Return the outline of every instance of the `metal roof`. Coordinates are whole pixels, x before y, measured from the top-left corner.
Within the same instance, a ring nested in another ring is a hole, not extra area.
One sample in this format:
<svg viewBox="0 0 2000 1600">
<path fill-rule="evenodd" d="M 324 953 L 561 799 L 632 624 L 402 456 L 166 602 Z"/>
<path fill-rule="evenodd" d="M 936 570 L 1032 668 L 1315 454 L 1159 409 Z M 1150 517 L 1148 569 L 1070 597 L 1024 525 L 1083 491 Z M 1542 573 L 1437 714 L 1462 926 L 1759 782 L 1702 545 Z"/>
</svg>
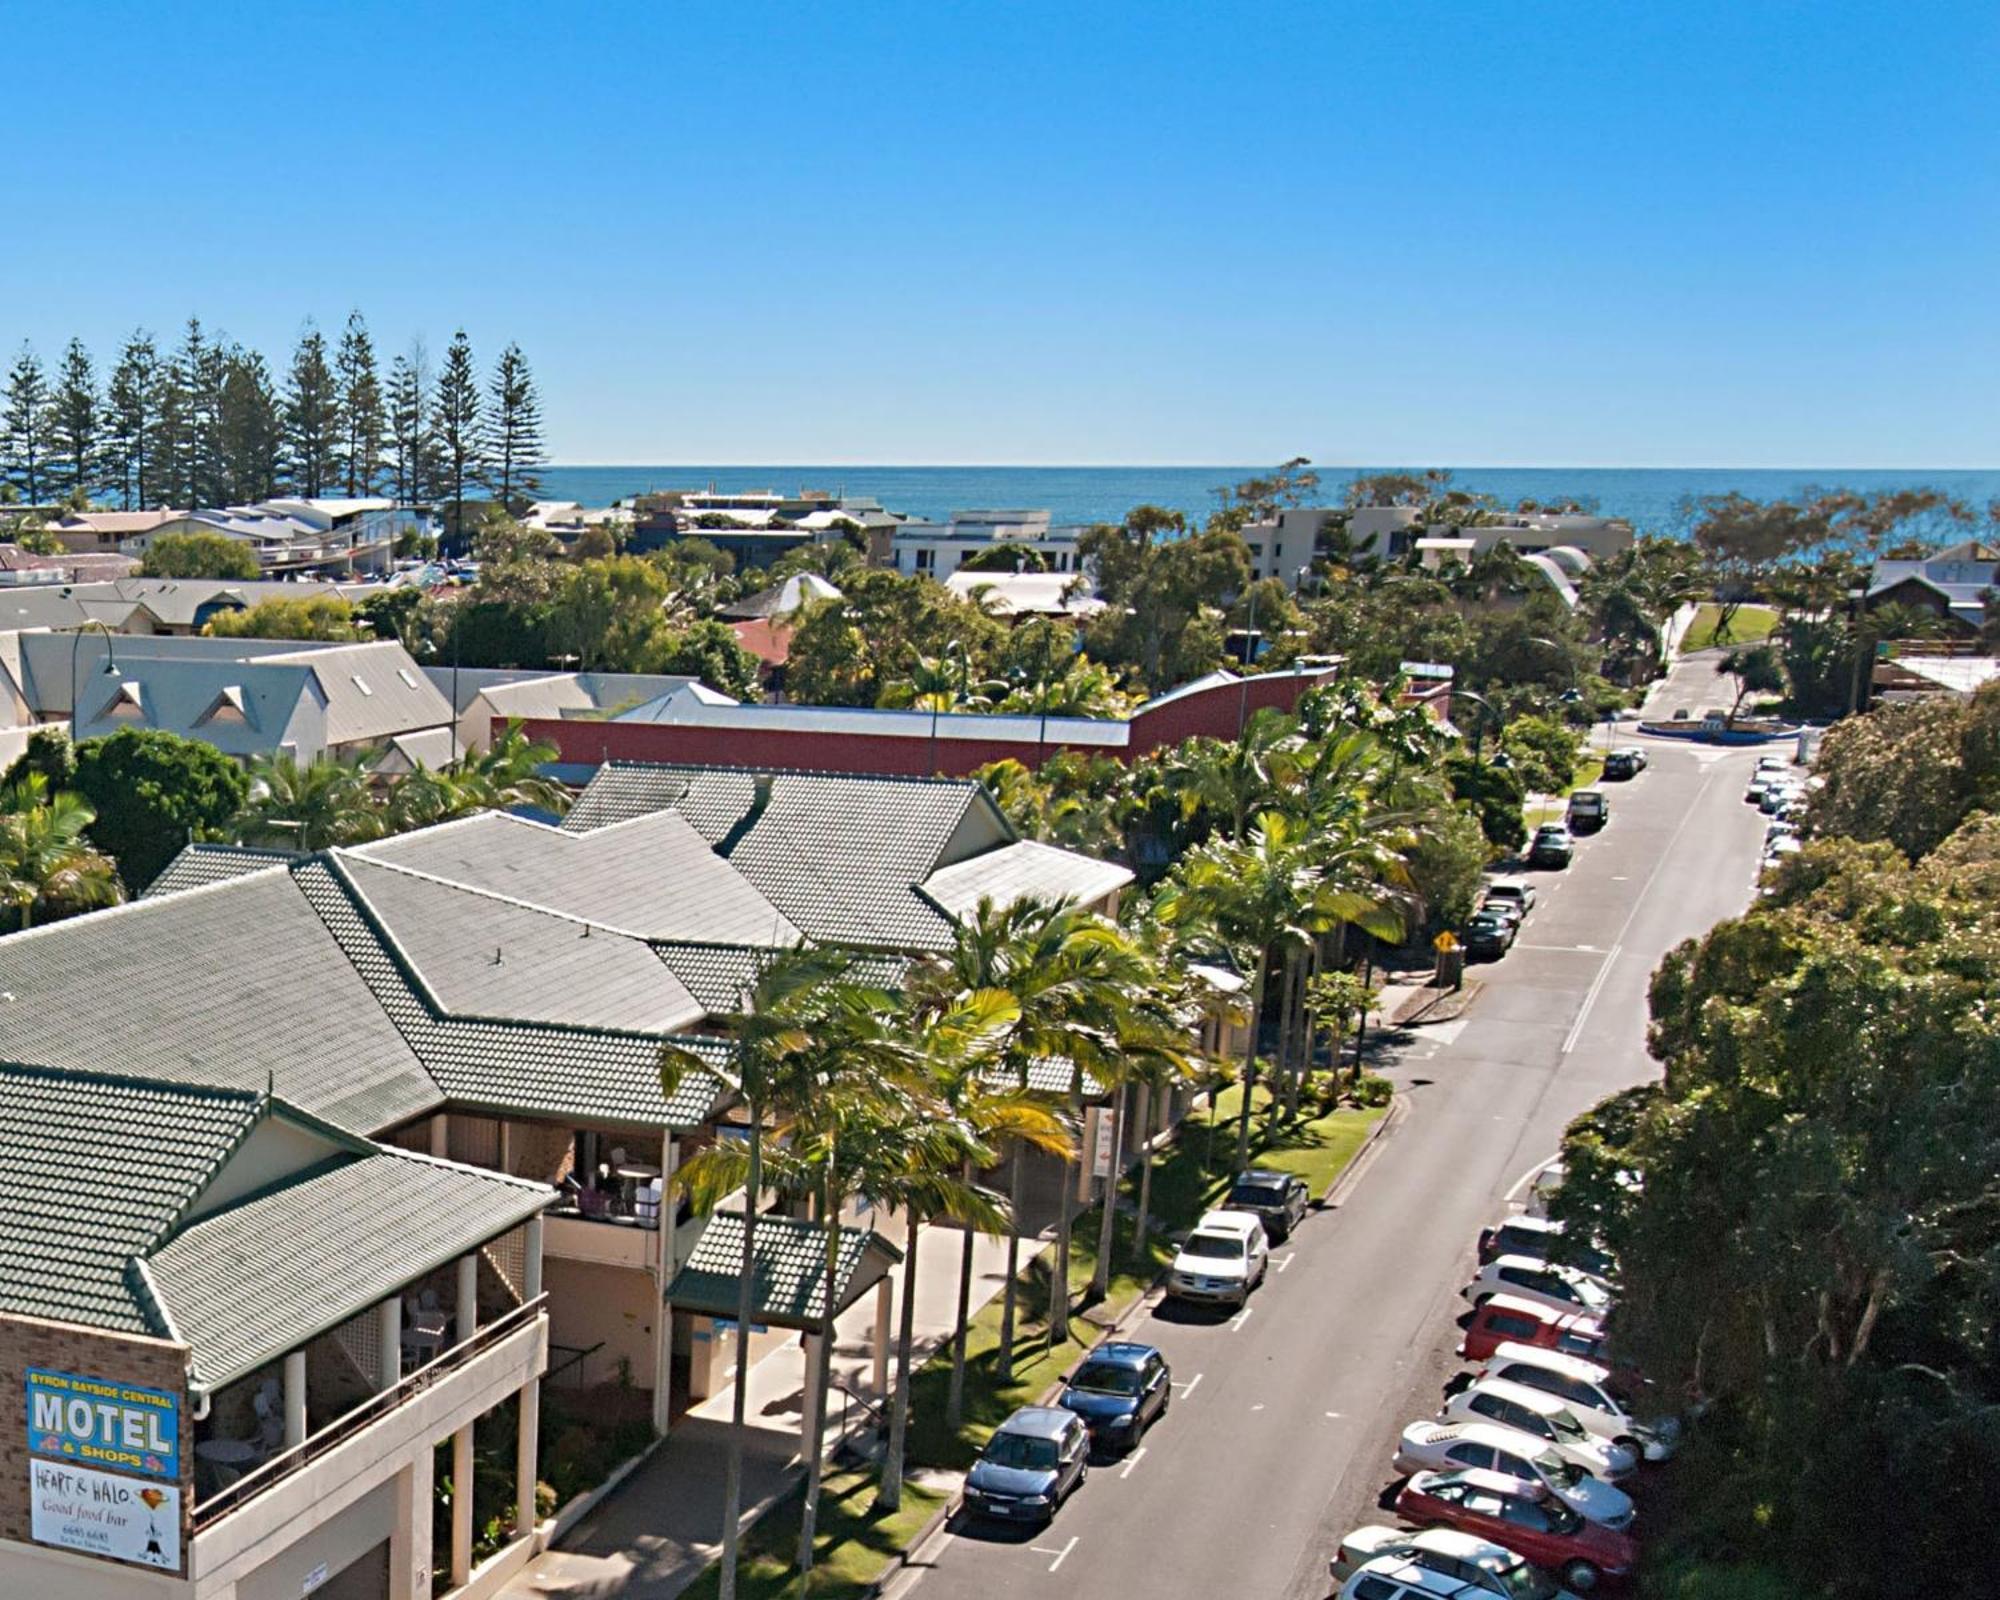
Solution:
<svg viewBox="0 0 2000 1600">
<path fill-rule="evenodd" d="M 380 1150 L 340 1157 L 189 1225 L 148 1255 L 148 1274 L 173 1331 L 193 1348 L 195 1385 L 212 1391 L 365 1310 L 427 1273 L 534 1216 L 555 1197 L 549 1187 L 402 1151 Z"/>
<path fill-rule="evenodd" d="M 825 1317 L 825 1233 L 819 1223 L 760 1213 L 756 1222 L 753 1261 L 753 1318 L 758 1321 L 793 1328 L 815 1328 Z M 688 1258 L 666 1291 L 666 1298 L 677 1309 L 731 1320 L 738 1312 L 743 1252 L 744 1220 L 740 1212 L 718 1212 L 707 1218 Z M 836 1314 L 846 1309 L 903 1257 L 900 1249 L 873 1231 L 842 1226 L 836 1260 Z"/>
<path fill-rule="evenodd" d="M 1089 906 L 1133 881 L 1135 875 L 1125 867 L 1025 839 L 945 867 L 931 874 L 922 884 L 922 893 L 955 921 L 962 921 L 986 899 L 1003 908 L 1027 898 Z"/>
</svg>

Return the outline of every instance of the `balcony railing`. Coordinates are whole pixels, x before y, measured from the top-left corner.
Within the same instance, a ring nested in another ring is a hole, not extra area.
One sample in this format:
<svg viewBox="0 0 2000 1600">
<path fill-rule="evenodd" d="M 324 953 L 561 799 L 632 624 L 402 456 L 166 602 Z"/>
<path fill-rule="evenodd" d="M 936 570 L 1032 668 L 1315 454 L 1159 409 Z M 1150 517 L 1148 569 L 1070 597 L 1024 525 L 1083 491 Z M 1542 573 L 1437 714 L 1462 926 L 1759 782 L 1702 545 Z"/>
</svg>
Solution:
<svg viewBox="0 0 2000 1600">
<path fill-rule="evenodd" d="M 539 1318 L 547 1302 L 546 1293 L 481 1326 L 468 1337 L 387 1390 L 381 1391 L 294 1447 L 279 1454 L 213 1496 L 197 1502 L 192 1513 L 193 1530 L 197 1534 L 239 1509 L 247 1502 L 327 1454 Z"/>
</svg>

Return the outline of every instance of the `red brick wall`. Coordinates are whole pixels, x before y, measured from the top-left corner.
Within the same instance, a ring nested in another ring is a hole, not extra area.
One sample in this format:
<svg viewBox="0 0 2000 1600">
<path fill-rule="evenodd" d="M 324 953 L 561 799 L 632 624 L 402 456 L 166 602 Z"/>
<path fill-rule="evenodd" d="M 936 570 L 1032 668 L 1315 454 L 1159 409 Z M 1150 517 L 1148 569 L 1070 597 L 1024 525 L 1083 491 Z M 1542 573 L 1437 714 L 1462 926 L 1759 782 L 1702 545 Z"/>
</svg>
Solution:
<svg viewBox="0 0 2000 1600">
<path fill-rule="evenodd" d="M 160 1390 L 180 1396 L 180 1445 L 183 1561 L 190 1544 L 188 1516 L 193 1500 L 194 1420 L 186 1389 L 188 1348 L 161 1340 L 110 1333 L 81 1326 L 0 1314 L 0 1539 L 31 1543 L 30 1481 L 25 1373 L 31 1367 L 57 1370 Z M 126 1564 L 80 1552 L 67 1553 L 116 1567 Z"/>
<path fill-rule="evenodd" d="M 532 718 L 524 725 L 528 738 L 556 746 L 565 765 L 596 765 L 608 760 L 694 763 L 913 776 L 964 776 L 991 762 L 1013 758 L 1032 768 L 1068 745 L 1059 738 L 930 739 L 925 733 L 869 735 Z M 1077 745 L 1079 752 L 1128 759 L 1197 734 L 1233 740 L 1242 717 L 1269 705 L 1289 712 L 1309 685 L 1333 677 L 1331 670 L 1317 680 L 1294 675 L 1249 678 L 1245 684 L 1223 684 L 1139 712 L 1131 721 L 1127 746 Z M 503 719 L 495 719 L 495 737 L 504 729 Z"/>
</svg>

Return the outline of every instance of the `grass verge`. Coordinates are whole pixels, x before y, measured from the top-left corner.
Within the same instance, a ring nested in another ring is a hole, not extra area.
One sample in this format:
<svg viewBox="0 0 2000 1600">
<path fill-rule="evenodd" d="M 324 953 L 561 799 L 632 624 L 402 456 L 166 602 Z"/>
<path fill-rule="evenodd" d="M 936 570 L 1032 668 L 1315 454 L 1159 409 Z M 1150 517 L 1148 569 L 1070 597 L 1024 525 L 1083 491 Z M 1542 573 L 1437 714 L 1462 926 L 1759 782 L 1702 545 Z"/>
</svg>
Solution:
<svg viewBox="0 0 2000 1600">
<path fill-rule="evenodd" d="M 944 1494 L 906 1481 L 899 1510 L 887 1516 L 875 1510 L 876 1474 L 866 1469 L 829 1472 L 823 1482 L 815 1535 L 815 1568 L 811 1592 L 825 1600 L 861 1600 L 945 1500 Z M 803 1491 L 801 1486 L 767 1512 L 745 1536 L 740 1553 L 737 1592 L 745 1600 L 776 1600 L 795 1584 L 797 1547 Z M 719 1566 L 710 1566 L 683 1594 L 690 1600 L 711 1600 L 719 1591 Z"/>
<path fill-rule="evenodd" d="M 1722 641 L 1715 637 L 1716 625 L 1720 618 L 1720 608 L 1711 602 L 1699 605 L 1694 619 L 1683 639 L 1680 648 L 1684 652 L 1709 648 L 1718 645 L 1737 646 L 1761 642 L 1776 630 L 1780 618 L 1775 610 L 1766 606 L 1746 605 L 1738 607 L 1731 619 L 1730 636 Z"/>
<path fill-rule="evenodd" d="M 1017 1318 L 1013 1376 L 1006 1384 L 998 1379 L 1001 1307 L 997 1299 L 979 1311 L 970 1328 L 963 1423 L 954 1431 L 943 1424 L 951 1361 L 947 1352 L 929 1361 L 914 1375 L 909 1433 L 910 1468 L 966 1468 L 1006 1415 L 1039 1399 L 1099 1339 L 1099 1326 L 1132 1305 L 1173 1257 L 1172 1236 L 1186 1231 L 1225 1191 L 1235 1172 L 1235 1115 L 1241 1105 L 1240 1090 L 1224 1090 L 1213 1107 L 1189 1115 L 1174 1143 L 1155 1158 L 1150 1204 L 1154 1222 L 1143 1259 L 1136 1254 L 1136 1218 L 1121 1211 L 1114 1221 L 1114 1266 L 1107 1295 L 1071 1318 L 1069 1340 L 1051 1343 L 1048 1326 L 1053 1250 L 1045 1251 L 1024 1273 Z M 827 1600 L 861 1600 L 946 1498 L 906 1480 L 901 1509 L 887 1517 L 873 1511 L 877 1475 L 871 1470 L 829 1472 L 822 1490 L 813 1594 Z M 1316 1199 L 1324 1196 L 1355 1156 L 1385 1108 L 1344 1109 L 1273 1130 L 1261 1118 L 1270 1098 L 1260 1090 L 1253 1105 L 1251 1162 L 1303 1177 Z M 737 1585 L 744 1600 L 777 1600 L 793 1577 L 802 1493 L 794 1491 L 765 1515 L 745 1538 Z M 1094 1206 L 1075 1219 L 1070 1266 L 1071 1295 L 1080 1300 L 1094 1272 L 1101 1212 Z M 718 1590 L 719 1572 L 712 1566 L 685 1592 L 694 1600 L 711 1600 Z"/>
</svg>

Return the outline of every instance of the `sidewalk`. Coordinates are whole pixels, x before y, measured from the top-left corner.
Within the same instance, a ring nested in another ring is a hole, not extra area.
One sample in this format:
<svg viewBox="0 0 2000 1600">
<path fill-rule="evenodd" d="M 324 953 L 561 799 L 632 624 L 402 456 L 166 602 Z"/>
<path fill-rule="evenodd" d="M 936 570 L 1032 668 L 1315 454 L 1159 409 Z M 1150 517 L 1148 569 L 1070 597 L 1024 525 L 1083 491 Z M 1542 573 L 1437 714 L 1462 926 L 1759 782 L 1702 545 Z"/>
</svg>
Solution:
<svg viewBox="0 0 2000 1600">
<path fill-rule="evenodd" d="M 733 1398 L 728 1385 L 676 1422 L 666 1442 L 610 1497 L 502 1591 L 503 1600 L 545 1600 L 549 1596 L 595 1600 L 671 1600 L 719 1556 L 724 1474 Z M 751 1371 L 745 1429 L 743 1506 L 754 1517 L 790 1489 L 801 1476 L 805 1365 L 802 1347 L 794 1341 L 768 1355 Z M 913 1364 L 919 1366 L 943 1344 L 953 1328 L 963 1233 L 954 1228 L 924 1228 L 920 1233 Z M 838 1319 L 832 1366 L 836 1380 L 862 1393 L 872 1393 L 874 1296 L 871 1291 Z M 999 1293 L 1004 1283 L 1006 1240 L 982 1234 L 977 1243 L 971 1305 L 975 1313 Z M 829 1399 L 828 1446 L 839 1438 L 844 1397 L 836 1387 Z M 876 1225 L 900 1246 L 902 1224 L 881 1218 Z M 1023 1264 L 1047 1246 L 1031 1237 L 1022 1243 Z M 900 1294 L 901 1267 L 893 1280 Z"/>
</svg>

